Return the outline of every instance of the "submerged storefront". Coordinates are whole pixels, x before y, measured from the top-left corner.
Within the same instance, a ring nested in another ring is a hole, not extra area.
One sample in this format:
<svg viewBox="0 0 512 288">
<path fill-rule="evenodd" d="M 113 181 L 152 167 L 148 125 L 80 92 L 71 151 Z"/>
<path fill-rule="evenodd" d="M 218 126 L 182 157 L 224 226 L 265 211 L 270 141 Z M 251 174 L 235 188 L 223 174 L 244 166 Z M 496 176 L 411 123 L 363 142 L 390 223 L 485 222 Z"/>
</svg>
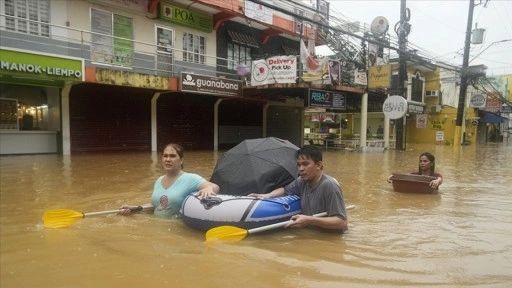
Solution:
<svg viewBox="0 0 512 288">
<path fill-rule="evenodd" d="M 368 113 L 364 115 L 365 121 L 362 118 L 362 99 L 360 94 L 348 92 L 313 89 L 308 89 L 307 97 L 304 104 L 305 108 L 304 117 L 304 144 L 311 144 L 329 147 L 341 147 L 350 146 L 356 148 L 360 145 L 359 141 L 361 131 L 367 131 L 366 139 L 383 139 L 384 116 L 382 110 L 382 106 L 385 99 L 383 95 L 376 93 L 368 95 L 367 108 Z"/>
<path fill-rule="evenodd" d="M 84 78 L 84 63 L 82 59 L 66 57 L 48 54 L 36 54 L 21 50 L 0 48 L 0 155 L 17 154 L 58 153 L 62 150 L 61 143 L 62 135 L 61 92 L 66 83 L 82 82 Z"/>
</svg>

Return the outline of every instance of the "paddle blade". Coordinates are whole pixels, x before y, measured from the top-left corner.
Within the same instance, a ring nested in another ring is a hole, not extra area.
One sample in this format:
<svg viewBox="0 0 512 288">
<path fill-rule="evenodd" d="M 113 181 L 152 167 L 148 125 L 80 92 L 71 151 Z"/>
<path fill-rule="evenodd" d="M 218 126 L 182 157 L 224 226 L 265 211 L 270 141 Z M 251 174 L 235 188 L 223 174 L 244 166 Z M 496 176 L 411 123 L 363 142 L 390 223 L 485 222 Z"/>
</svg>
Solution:
<svg viewBox="0 0 512 288">
<path fill-rule="evenodd" d="M 248 235 L 248 230 L 233 226 L 218 226 L 207 231 L 206 236 L 206 241 L 222 240 L 231 241 L 239 241 L 243 239 Z"/>
<path fill-rule="evenodd" d="M 43 216 L 44 227 L 53 228 L 60 228 L 67 227 L 73 224 L 84 217 L 83 213 L 67 209 L 57 209 L 51 210 L 45 212 Z"/>
</svg>

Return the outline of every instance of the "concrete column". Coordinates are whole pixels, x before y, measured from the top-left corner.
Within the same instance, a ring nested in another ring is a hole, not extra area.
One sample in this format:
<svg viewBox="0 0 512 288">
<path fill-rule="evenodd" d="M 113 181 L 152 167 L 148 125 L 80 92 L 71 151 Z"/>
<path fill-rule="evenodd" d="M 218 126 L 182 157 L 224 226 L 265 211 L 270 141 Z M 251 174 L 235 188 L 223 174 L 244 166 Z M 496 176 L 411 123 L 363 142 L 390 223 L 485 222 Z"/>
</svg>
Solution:
<svg viewBox="0 0 512 288">
<path fill-rule="evenodd" d="M 69 101 L 70 91 L 73 84 L 66 83 L 64 87 L 62 88 L 61 93 L 61 111 L 62 131 L 62 151 L 63 155 L 71 155 L 70 143 L 71 145 L 70 128 L 70 120 Z"/>
<path fill-rule="evenodd" d="M 157 101 L 161 94 L 160 92 L 154 94 L 151 100 L 151 151 L 156 153 L 157 149 Z"/>
<path fill-rule="evenodd" d="M 360 147 L 366 147 L 367 141 L 366 143 L 367 137 L 367 120 L 368 114 L 367 110 L 368 102 L 368 93 L 364 93 L 362 96 L 361 105 L 361 118 L 360 139 Z"/>
<path fill-rule="evenodd" d="M 219 135 L 218 137 L 219 131 L 218 127 L 219 113 L 219 106 L 223 99 L 222 98 L 218 98 L 214 106 L 214 134 L 213 138 L 214 136 L 213 142 L 214 140 L 214 148 L 213 146 L 214 151 L 218 151 L 219 141 Z"/>
</svg>

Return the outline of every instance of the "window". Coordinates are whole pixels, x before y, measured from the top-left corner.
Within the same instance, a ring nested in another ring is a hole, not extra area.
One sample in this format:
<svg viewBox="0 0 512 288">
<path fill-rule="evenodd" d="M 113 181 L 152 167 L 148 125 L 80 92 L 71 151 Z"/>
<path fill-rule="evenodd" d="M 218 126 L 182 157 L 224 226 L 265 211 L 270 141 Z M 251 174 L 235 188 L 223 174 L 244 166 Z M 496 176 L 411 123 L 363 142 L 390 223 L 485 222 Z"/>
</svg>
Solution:
<svg viewBox="0 0 512 288">
<path fill-rule="evenodd" d="M 194 35 L 189 33 L 183 33 L 183 61 L 197 63 L 201 64 L 205 64 L 205 38 L 201 36 Z"/>
<path fill-rule="evenodd" d="M 163 76 L 169 76 L 172 72 L 173 57 L 174 39 L 174 31 L 170 29 L 164 27 L 160 27 L 156 26 L 157 55 L 156 67 L 158 75 Z"/>
<path fill-rule="evenodd" d="M 247 47 L 232 43 L 229 43 L 228 46 L 227 56 L 228 60 L 227 68 L 231 70 L 236 70 L 239 63 L 240 64 L 244 64 L 248 67 L 252 66 L 251 65 L 252 58 L 251 57 L 251 49 Z"/>
<path fill-rule="evenodd" d="M 412 77 L 411 90 L 411 100 L 414 101 L 419 102 L 423 102 L 423 86 L 424 82 L 423 79 L 420 78 L 418 74 L 417 73 L 416 77 Z"/>
<path fill-rule="evenodd" d="M 114 14 L 108 11 L 91 8 L 91 31 L 93 32 L 91 38 L 91 58 L 93 62 L 118 65 L 127 67 L 132 66 L 133 54 L 133 19 L 125 16 Z"/>
<path fill-rule="evenodd" d="M 50 0 L 4 0 L 4 8 L 6 16 L 5 25 L 7 30 L 34 35 L 49 37 L 50 35 L 50 31 L 48 23 L 50 23 Z"/>
</svg>

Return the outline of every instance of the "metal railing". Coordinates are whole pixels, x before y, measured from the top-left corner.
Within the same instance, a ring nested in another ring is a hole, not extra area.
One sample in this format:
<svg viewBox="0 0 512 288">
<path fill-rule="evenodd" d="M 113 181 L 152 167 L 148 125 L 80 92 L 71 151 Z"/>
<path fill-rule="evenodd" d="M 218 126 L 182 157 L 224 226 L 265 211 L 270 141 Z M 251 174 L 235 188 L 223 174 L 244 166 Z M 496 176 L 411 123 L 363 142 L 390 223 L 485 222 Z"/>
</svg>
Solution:
<svg viewBox="0 0 512 288">
<path fill-rule="evenodd" d="M 116 70 L 124 70 L 132 72 L 170 77 L 178 77 L 182 71 L 193 72 L 199 74 L 238 79 L 237 70 L 229 69 L 227 64 L 229 59 L 208 55 L 200 55 L 205 58 L 204 63 L 188 62 L 184 60 L 183 54 L 194 53 L 185 50 L 124 38 L 58 25 L 36 21 L 0 14 L 0 23 L 6 23 L 5 19 L 9 18 L 23 21 L 36 25 L 50 25 L 50 37 L 20 32 L 4 25 L 0 25 L 1 46 L 5 48 L 18 49 L 34 52 L 81 58 L 85 60 L 87 65 Z M 132 47 L 130 55 L 122 55 L 116 52 L 115 42 L 122 42 L 124 47 Z M 95 43 L 92 39 L 103 39 L 102 43 Z"/>
<path fill-rule="evenodd" d="M 249 74 L 242 77 L 237 74 L 236 65 L 228 65 L 230 59 L 209 55 L 200 55 L 193 59 L 204 58 L 204 63 L 200 63 L 185 61 L 184 55 L 192 52 L 167 46 L 130 39 L 48 23 L 39 22 L 7 15 L 0 13 L 0 36 L 2 40 L 0 46 L 7 48 L 20 49 L 38 53 L 43 53 L 84 59 L 87 66 L 92 66 L 105 69 L 126 71 L 143 74 L 156 75 L 166 77 L 179 77 L 182 72 L 192 72 L 197 74 L 243 80 L 245 85 L 250 83 L 250 68 Z M 3 24 L 7 18 L 22 21 L 36 25 L 42 25 L 49 26 L 50 36 L 43 36 L 20 32 L 11 27 L 7 27 Z M 344 86 L 354 86 L 352 72 L 348 69 L 343 71 Z M 297 83 L 303 82 L 302 75 L 305 70 L 298 60 L 297 73 Z M 130 47 L 130 49 L 122 48 L 117 50 L 115 43 L 122 43 L 122 47 Z M 129 50 L 129 55 L 121 53 Z"/>
</svg>

